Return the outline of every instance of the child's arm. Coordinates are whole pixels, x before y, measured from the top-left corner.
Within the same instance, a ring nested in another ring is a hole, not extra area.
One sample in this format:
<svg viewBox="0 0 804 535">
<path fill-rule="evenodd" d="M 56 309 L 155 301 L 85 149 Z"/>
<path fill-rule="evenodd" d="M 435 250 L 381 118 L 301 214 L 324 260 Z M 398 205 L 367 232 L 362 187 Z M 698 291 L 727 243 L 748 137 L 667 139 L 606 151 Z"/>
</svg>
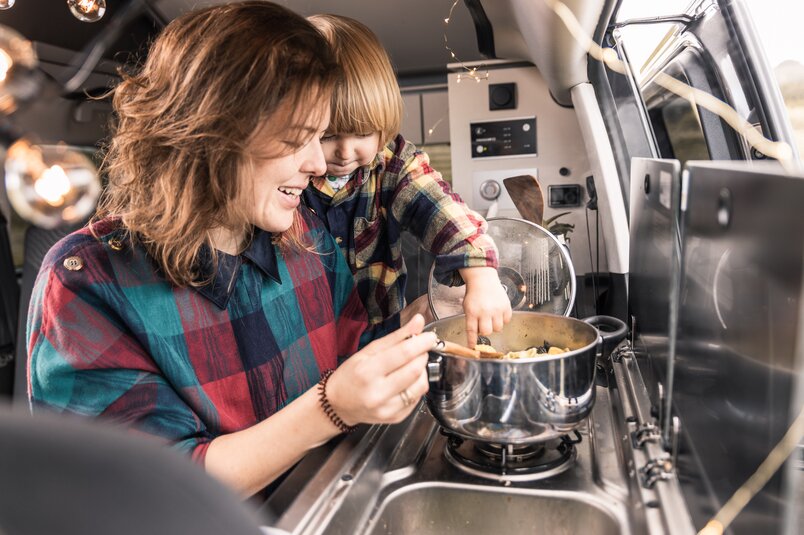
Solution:
<svg viewBox="0 0 804 535">
<path fill-rule="evenodd" d="M 497 275 L 498 258 L 495 243 L 486 233 L 487 223 L 480 215 L 470 209 L 430 165 L 429 157 L 399 136 L 386 148 L 387 170 L 383 178 L 384 187 L 388 187 L 389 182 L 395 186 L 391 210 L 394 217 L 405 227 L 418 237 L 423 247 L 436 256 L 435 278 L 441 283 L 451 285 L 467 282 L 467 292 L 464 304 L 467 320 L 467 342 L 474 347 L 478 333 L 485 334 L 500 330 L 511 318 L 510 303 Z"/>
<path fill-rule="evenodd" d="M 505 324 L 509 322 L 512 316 L 511 304 L 506 292 L 500 282 L 496 269 L 488 267 L 474 267 L 459 270 L 461 277 L 465 280 L 466 290 L 463 306 L 466 317 L 466 326 L 467 342 L 469 347 L 474 347 L 477 341 L 478 334 L 485 335 L 502 330 Z"/>
</svg>

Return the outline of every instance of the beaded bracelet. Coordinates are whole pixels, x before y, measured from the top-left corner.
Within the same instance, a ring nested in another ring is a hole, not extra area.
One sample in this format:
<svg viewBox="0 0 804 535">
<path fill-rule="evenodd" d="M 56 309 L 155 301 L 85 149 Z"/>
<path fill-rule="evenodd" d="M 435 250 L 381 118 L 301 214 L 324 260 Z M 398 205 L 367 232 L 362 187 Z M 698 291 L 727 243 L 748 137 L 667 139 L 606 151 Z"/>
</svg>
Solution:
<svg viewBox="0 0 804 535">
<path fill-rule="evenodd" d="M 319 394 L 319 400 L 322 408 L 325 414 L 340 431 L 344 433 L 352 433 L 358 426 L 349 426 L 339 417 L 331 405 L 326 395 L 326 385 L 329 378 L 334 372 L 334 370 L 330 369 L 323 374 L 318 384 Z"/>
</svg>

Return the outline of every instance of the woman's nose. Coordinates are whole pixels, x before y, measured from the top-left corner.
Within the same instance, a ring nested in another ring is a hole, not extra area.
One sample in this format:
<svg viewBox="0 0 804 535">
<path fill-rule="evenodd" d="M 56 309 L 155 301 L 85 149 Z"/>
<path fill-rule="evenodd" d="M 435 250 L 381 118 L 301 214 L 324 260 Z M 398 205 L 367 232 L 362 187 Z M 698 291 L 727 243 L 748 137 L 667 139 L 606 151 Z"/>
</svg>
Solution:
<svg viewBox="0 0 804 535">
<path fill-rule="evenodd" d="M 310 144 L 311 150 L 305 159 L 305 168 L 301 170 L 314 176 L 322 176 L 326 174 L 327 165 L 324 153 L 320 141 L 317 140 Z"/>
</svg>

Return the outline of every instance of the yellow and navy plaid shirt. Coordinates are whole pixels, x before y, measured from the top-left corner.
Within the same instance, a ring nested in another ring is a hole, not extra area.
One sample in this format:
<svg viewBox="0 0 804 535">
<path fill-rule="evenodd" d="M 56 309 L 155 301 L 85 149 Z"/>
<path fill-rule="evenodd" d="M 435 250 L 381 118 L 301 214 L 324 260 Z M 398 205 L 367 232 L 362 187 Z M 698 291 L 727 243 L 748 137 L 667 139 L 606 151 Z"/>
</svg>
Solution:
<svg viewBox="0 0 804 535">
<path fill-rule="evenodd" d="M 340 246 L 354 275 L 357 288 L 369 315 L 370 325 L 387 321 L 387 329 L 398 327 L 398 314 L 405 304 L 406 270 L 402 255 L 401 231 L 407 230 L 417 237 L 423 247 L 436 257 L 435 275 L 438 281 L 452 286 L 463 282 L 456 270 L 466 267 L 498 267 L 498 256 L 494 241 L 486 234 L 487 223 L 480 215 L 470 209 L 430 165 L 428 155 L 398 136 L 390 142 L 370 165 L 357 169 L 347 184 L 336 192 L 329 187 L 324 177 L 315 178 L 304 193 L 304 201 L 324 222 Z"/>
</svg>

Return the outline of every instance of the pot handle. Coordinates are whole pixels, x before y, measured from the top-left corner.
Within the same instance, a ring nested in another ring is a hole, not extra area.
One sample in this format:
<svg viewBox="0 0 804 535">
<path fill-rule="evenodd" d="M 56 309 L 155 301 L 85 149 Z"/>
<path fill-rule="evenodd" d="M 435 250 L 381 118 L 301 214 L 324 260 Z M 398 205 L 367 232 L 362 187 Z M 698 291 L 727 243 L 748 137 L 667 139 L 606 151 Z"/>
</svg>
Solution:
<svg viewBox="0 0 804 535">
<path fill-rule="evenodd" d="M 427 364 L 427 373 L 429 382 L 437 382 L 441 379 L 442 373 L 442 368 L 443 356 L 438 355 L 430 359 Z"/>
<path fill-rule="evenodd" d="M 585 318 L 582 320 L 597 328 L 603 341 L 603 357 L 607 357 L 614 348 L 626 337 L 627 331 L 627 327 L 626 323 L 616 317 L 604 315 L 597 315 Z"/>
</svg>

